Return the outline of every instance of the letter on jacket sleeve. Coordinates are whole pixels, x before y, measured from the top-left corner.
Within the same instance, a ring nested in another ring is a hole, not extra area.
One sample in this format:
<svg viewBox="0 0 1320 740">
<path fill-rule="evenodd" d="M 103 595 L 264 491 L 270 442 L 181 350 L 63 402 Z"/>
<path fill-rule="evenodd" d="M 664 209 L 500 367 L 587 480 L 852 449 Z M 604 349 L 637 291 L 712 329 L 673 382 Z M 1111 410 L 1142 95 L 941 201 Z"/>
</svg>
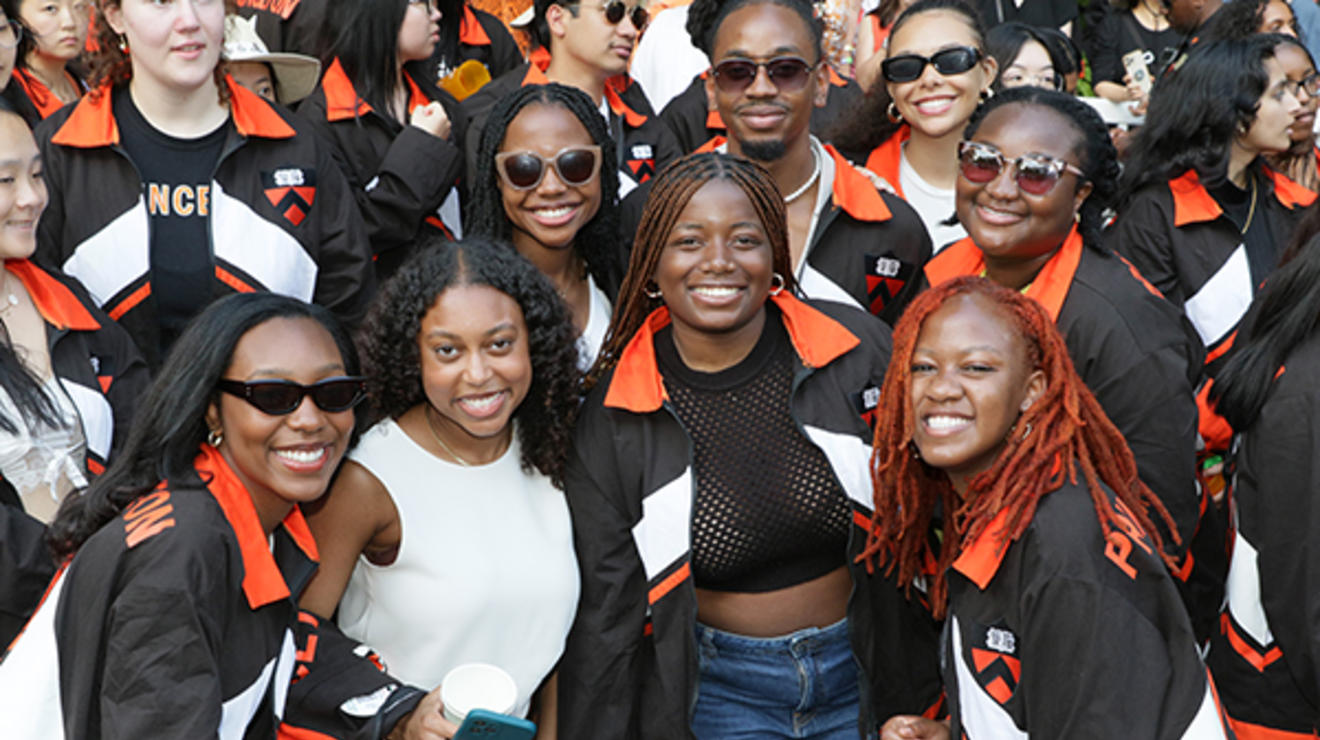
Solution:
<svg viewBox="0 0 1320 740">
<path fill-rule="evenodd" d="M 631 534 L 633 519 L 620 510 L 615 493 L 626 489 L 618 473 L 620 461 L 599 459 L 614 455 L 614 446 L 605 441 L 592 445 L 580 435 L 566 474 L 565 482 L 582 580 L 579 608 L 560 663 L 559 686 L 559 737 L 605 739 L 638 737 L 637 721 L 644 666 L 643 653 L 651 649 L 649 638 L 644 636 L 647 600 L 645 574 Z M 589 402 L 584 414 L 610 412 Z M 593 456 L 590 466 L 583 461 L 582 452 Z M 608 424 L 588 424 L 598 429 Z M 641 461 L 624 461 L 637 466 Z"/>
</svg>

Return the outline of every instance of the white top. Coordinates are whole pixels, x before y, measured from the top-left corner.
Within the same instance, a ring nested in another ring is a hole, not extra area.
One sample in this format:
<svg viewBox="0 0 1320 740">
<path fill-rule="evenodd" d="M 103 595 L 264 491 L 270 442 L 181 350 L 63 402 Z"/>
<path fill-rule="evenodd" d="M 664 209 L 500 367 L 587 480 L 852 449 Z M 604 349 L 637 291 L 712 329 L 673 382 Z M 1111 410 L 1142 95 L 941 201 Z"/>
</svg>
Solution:
<svg viewBox="0 0 1320 740">
<path fill-rule="evenodd" d="M 579 354 L 578 368 L 584 373 L 588 371 L 594 363 L 602 345 L 612 316 L 612 307 L 607 296 L 599 288 L 592 277 L 588 274 L 589 306 L 588 321 L 577 343 Z"/>
<path fill-rule="evenodd" d="M 441 460 L 420 447 L 390 419 L 372 426 L 349 457 L 369 471 L 387 489 L 399 513 L 403 536 L 395 562 L 381 567 L 360 556 L 342 600 L 338 617 L 343 632 L 378 651 L 393 676 L 426 690 L 433 689 L 450 669 L 467 662 L 484 662 L 502 667 L 519 686 L 515 715 L 526 716 L 532 693 L 557 664 L 576 610 L 580 584 L 566 499 L 543 475 L 522 472 L 517 434 L 501 459 L 484 466 L 464 467 Z"/>
<path fill-rule="evenodd" d="M 44 523 L 49 523 L 53 518 L 63 497 L 72 490 L 86 486 L 87 481 L 82 469 L 85 456 L 85 440 L 77 411 L 54 376 L 45 381 L 42 392 L 53 401 L 64 426 L 55 430 L 41 421 L 30 428 L 7 392 L 0 388 L 0 412 L 18 427 L 17 433 L 11 434 L 0 431 L 0 472 L 19 494 L 26 512 Z"/>
<path fill-rule="evenodd" d="M 685 90 L 695 77 L 709 68 L 710 63 L 705 54 L 692 45 L 690 36 L 685 27 L 690 6 L 686 5 L 664 9 L 653 17 L 635 47 L 628 74 L 640 84 L 654 111 L 659 112 L 674 98 Z"/>
<path fill-rule="evenodd" d="M 900 160 L 900 186 L 906 201 L 918 214 L 930 235 L 932 241 L 933 253 L 937 253 L 944 247 L 967 236 L 967 232 L 960 223 L 950 226 L 940 223 L 955 214 L 955 190 L 937 188 L 925 181 L 910 164 L 904 147 Z"/>
</svg>

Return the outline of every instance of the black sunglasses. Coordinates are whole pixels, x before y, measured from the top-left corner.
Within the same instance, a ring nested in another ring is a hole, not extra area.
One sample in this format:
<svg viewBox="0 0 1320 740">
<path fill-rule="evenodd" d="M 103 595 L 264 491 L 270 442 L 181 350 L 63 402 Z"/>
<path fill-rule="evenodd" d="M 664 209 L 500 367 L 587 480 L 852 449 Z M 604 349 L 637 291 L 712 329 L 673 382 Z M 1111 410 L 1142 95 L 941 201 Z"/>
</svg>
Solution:
<svg viewBox="0 0 1320 740">
<path fill-rule="evenodd" d="M 531 190 L 540 185 L 547 169 L 547 162 L 554 168 L 559 179 L 566 185 L 575 187 L 585 185 L 598 175 L 601 163 L 601 151 L 598 145 L 566 147 L 548 161 L 540 155 L 529 151 L 499 153 L 495 156 L 496 170 L 503 183 L 516 190 Z"/>
<path fill-rule="evenodd" d="M 747 59 L 728 59 L 714 66 L 712 71 L 717 87 L 724 93 L 736 93 L 745 90 L 753 83 L 761 68 L 765 69 L 769 79 L 779 92 L 794 92 L 804 87 L 814 66 L 800 57 L 788 56 L 779 56 L 764 62 L 758 62 Z"/>
<path fill-rule="evenodd" d="M 966 72 L 974 67 L 982 58 L 982 52 L 972 47 L 960 46 L 942 50 L 929 57 L 912 54 L 904 54 L 891 57 L 882 62 L 882 74 L 887 81 L 897 83 L 908 82 L 918 79 L 922 74 L 927 64 L 933 65 L 937 72 L 944 76 L 950 76 Z"/>
<path fill-rule="evenodd" d="M 360 377 L 334 377 L 308 385 L 304 385 L 288 380 L 274 380 L 242 381 L 222 379 L 216 384 L 219 390 L 240 397 L 264 413 L 276 416 L 292 413 L 301 405 L 304 396 L 310 396 L 316 406 L 324 412 L 335 413 L 350 410 L 366 397 L 365 379 Z"/>
<path fill-rule="evenodd" d="M 634 5 L 632 9 L 628 10 L 626 5 L 620 0 L 611 0 L 601 6 L 608 24 L 617 25 L 627 15 L 638 32 L 642 31 L 646 26 L 649 20 L 649 12 L 640 4 Z M 580 6 L 582 3 L 573 3 Z"/>
<path fill-rule="evenodd" d="M 1057 158 L 1042 154 L 1026 154 L 1008 162 L 1015 168 L 1017 186 L 1023 192 L 1038 196 L 1045 195 L 1053 188 L 1064 172 L 1071 172 L 1080 179 L 1085 179 L 1085 173 L 1076 166 Z M 978 185 L 992 182 L 1001 173 L 1006 161 L 1001 151 L 992 145 L 964 140 L 959 143 L 958 151 L 960 172 L 967 181 Z"/>
</svg>

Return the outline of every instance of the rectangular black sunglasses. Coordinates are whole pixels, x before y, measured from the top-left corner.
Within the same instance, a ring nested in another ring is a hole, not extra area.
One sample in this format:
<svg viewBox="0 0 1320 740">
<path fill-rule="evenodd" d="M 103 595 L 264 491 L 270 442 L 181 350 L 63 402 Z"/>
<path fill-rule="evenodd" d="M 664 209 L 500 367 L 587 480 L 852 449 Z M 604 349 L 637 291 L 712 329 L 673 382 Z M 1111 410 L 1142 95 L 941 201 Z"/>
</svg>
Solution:
<svg viewBox="0 0 1320 740">
<path fill-rule="evenodd" d="M 277 416 L 291 413 L 298 408 L 304 397 L 310 395 L 315 405 L 324 412 L 335 413 L 350 410 L 366 397 L 365 379 L 357 376 L 328 378 L 309 385 L 303 385 L 292 381 L 279 379 L 251 381 L 242 381 L 223 379 L 217 382 L 217 388 L 222 391 L 240 397 L 264 413 Z"/>
</svg>

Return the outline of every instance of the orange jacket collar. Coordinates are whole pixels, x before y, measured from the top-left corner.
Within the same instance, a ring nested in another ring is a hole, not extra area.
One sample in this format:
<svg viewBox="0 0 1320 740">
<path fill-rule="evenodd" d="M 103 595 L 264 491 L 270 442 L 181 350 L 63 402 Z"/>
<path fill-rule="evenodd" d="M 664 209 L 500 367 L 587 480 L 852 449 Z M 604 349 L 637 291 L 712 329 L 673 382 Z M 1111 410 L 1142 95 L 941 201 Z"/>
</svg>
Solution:
<svg viewBox="0 0 1320 740">
<path fill-rule="evenodd" d="M 57 111 L 65 105 L 45 84 L 23 67 L 14 68 L 12 79 L 18 83 L 43 119 Z M 61 72 L 74 86 L 81 96 L 82 89 L 67 71 Z"/>
<path fill-rule="evenodd" d="M 116 145 L 120 140 L 118 127 L 113 114 L 111 85 L 105 84 L 83 96 L 67 119 L 51 139 L 55 144 L 83 148 L 95 148 Z M 230 97 L 230 115 L 240 135 L 275 139 L 292 138 L 296 132 L 264 99 L 233 81 L 227 74 L 225 80 Z"/>
<path fill-rule="evenodd" d="M 275 561 L 250 494 L 218 451 L 209 445 L 203 445 L 194 463 L 195 468 L 222 509 L 238 541 L 244 568 L 243 589 L 251 609 L 255 609 L 289 597 L 291 593 Z M 318 560 L 316 545 L 298 506 L 294 505 L 281 524 L 307 557 L 314 561 Z"/>
<path fill-rule="evenodd" d="M 491 41 L 471 7 L 464 3 L 460 20 L 459 39 L 460 43 L 471 46 L 491 46 Z"/>
<path fill-rule="evenodd" d="M 904 124 L 887 140 L 871 152 L 866 162 L 865 167 L 888 182 L 897 192 L 899 196 L 903 196 L 900 178 L 900 166 L 902 154 L 902 146 L 910 137 L 911 133 L 909 125 Z"/>
<path fill-rule="evenodd" d="M 528 54 L 527 58 L 532 67 L 544 72 L 549 66 L 551 59 L 550 51 L 544 47 L 537 47 Z"/>
<path fill-rule="evenodd" d="M 1201 183 L 1195 170 L 1189 170 L 1182 175 L 1170 181 L 1169 186 L 1174 201 L 1174 226 L 1181 227 L 1188 224 L 1211 221 L 1223 214 L 1222 209 Z M 1268 167 L 1263 170 L 1273 186 L 1274 197 L 1283 205 L 1291 209 L 1300 206 L 1307 206 L 1316 200 L 1317 194 Z"/>
<path fill-rule="evenodd" d="M 373 107 L 359 96 L 343 69 L 339 60 L 335 57 L 323 76 L 322 87 L 326 101 L 326 116 L 328 121 L 339 121 L 357 117 L 373 111 Z M 429 100 L 409 74 L 405 72 L 403 76 L 409 88 L 410 94 L 408 108 L 410 113 L 418 107 L 429 104 Z"/>
<path fill-rule="evenodd" d="M 1075 224 L 1062 245 L 1042 268 L 1025 292 L 1026 296 L 1034 299 L 1044 307 L 1052 319 L 1057 322 L 1062 305 L 1070 288 L 1080 261 L 1083 248 L 1082 238 Z M 985 268 L 983 254 L 968 236 L 943 249 L 927 263 L 924 271 L 931 287 L 961 276 L 982 274 Z"/>
<path fill-rule="evenodd" d="M 834 202 L 854 218 L 860 221 L 882 222 L 891 218 L 892 214 L 874 184 L 854 167 L 852 163 L 841 155 L 832 145 L 826 144 L 824 148 L 834 162 L 834 175 L 832 190 Z"/>
<path fill-rule="evenodd" d="M 670 323 L 669 310 L 663 306 L 651 313 L 633 338 L 625 347 L 615 368 L 604 403 L 605 407 L 618 408 L 636 413 L 656 412 L 668 397 L 659 372 L 654 350 L 654 334 Z M 784 291 L 769 298 L 781 311 L 786 330 L 798 356 L 806 366 L 816 368 L 823 367 L 860 344 L 860 340 L 838 322 Z"/>
<path fill-rule="evenodd" d="M 52 277 L 27 259 L 5 261 L 4 268 L 20 280 L 44 320 L 56 328 L 89 331 L 100 329 L 101 325 L 69 288 Z"/>
<path fill-rule="evenodd" d="M 963 549 L 952 565 L 953 569 L 957 570 L 983 590 L 985 589 L 997 571 L 1010 543 L 1007 530 L 1009 509 L 1001 509 L 990 523 L 975 540 Z"/>
</svg>

